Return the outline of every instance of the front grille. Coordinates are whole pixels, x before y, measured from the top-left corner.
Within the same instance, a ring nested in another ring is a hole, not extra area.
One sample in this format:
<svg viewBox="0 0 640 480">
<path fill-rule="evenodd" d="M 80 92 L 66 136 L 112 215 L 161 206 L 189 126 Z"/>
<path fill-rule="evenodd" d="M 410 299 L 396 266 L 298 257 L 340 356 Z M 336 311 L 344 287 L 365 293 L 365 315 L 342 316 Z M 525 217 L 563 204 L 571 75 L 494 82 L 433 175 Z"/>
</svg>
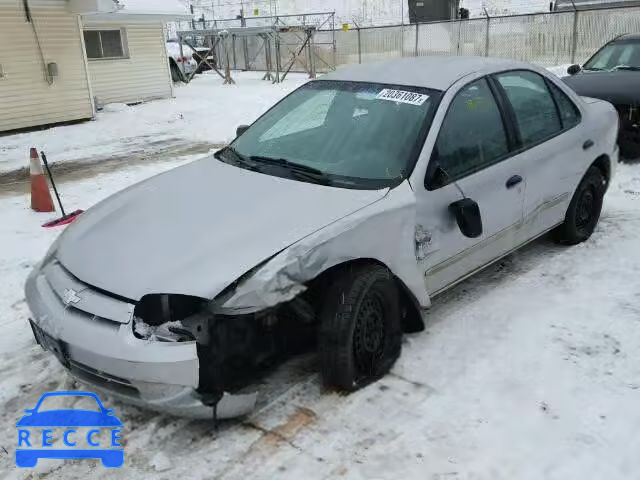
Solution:
<svg viewBox="0 0 640 480">
<path fill-rule="evenodd" d="M 91 286 L 83 282 L 74 276 L 57 261 L 53 261 L 44 267 L 43 272 L 47 282 L 63 306 L 81 311 L 97 318 L 126 324 L 132 319 L 134 307 L 133 303 L 127 300 Z"/>
<path fill-rule="evenodd" d="M 71 360 L 70 362 L 69 369 L 72 374 L 81 380 L 112 391 L 119 394 L 137 398 L 139 397 L 139 392 L 128 380 L 99 371 L 81 363 Z"/>
</svg>

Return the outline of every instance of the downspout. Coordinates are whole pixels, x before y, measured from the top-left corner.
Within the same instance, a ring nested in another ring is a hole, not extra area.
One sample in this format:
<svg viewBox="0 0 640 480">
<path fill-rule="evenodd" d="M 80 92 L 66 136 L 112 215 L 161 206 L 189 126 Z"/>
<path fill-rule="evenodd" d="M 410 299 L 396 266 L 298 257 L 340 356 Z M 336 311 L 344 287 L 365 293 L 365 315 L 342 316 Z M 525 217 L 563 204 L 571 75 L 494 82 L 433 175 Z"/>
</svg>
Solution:
<svg viewBox="0 0 640 480">
<path fill-rule="evenodd" d="M 39 53 L 43 69 L 45 79 L 49 85 L 52 85 L 54 80 L 52 76 L 49 72 L 48 66 L 44 56 L 43 50 L 41 44 L 31 11 L 28 0 L 23 0 L 23 6 L 24 8 L 26 21 L 31 25 L 36 43 Z"/>
<path fill-rule="evenodd" d="M 170 86 L 170 98 L 175 98 L 174 93 L 174 86 L 170 68 L 168 54 L 166 46 L 166 34 L 165 30 L 166 26 L 164 22 L 160 22 L 160 26 L 161 46 L 164 53 L 163 56 L 164 61 L 167 74 L 168 81 Z M 181 51 L 182 51 L 182 38 L 179 36 L 178 38 Z"/>
</svg>

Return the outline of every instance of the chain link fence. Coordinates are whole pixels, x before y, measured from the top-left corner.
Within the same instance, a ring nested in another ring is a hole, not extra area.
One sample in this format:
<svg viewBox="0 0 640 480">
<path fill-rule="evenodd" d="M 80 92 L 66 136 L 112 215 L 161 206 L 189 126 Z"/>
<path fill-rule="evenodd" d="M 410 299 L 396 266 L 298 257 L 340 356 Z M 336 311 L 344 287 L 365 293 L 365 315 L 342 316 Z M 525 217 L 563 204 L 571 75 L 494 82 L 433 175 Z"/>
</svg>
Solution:
<svg viewBox="0 0 640 480">
<path fill-rule="evenodd" d="M 548 66 L 571 63 L 582 63 L 604 44 L 622 33 L 640 33 L 640 7 L 617 7 L 589 10 L 580 10 L 512 16 L 471 19 L 400 26 L 371 28 L 360 28 L 338 33 L 336 37 L 337 65 L 378 61 L 390 58 L 432 55 L 474 55 L 510 58 Z"/>
<path fill-rule="evenodd" d="M 334 15 L 330 13 L 208 21 L 202 21 L 201 29 L 211 28 L 220 29 L 244 26 L 251 27 L 277 24 L 288 26 L 312 26 L 316 28 L 313 41 L 313 61 L 316 72 L 327 72 L 341 65 L 376 62 L 394 58 L 433 55 L 471 55 L 510 58 L 546 66 L 584 62 L 605 43 L 621 34 L 640 32 L 640 6 L 628 7 L 612 7 L 589 10 L 564 11 L 523 15 L 472 19 L 405 25 L 343 29 L 336 29 Z M 232 54 L 232 69 L 265 70 L 264 44 L 258 39 L 238 39 L 228 46 Z M 281 65 L 287 65 L 303 39 L 301 33 L 293 31 L 279 34 L 281 49 Z M 291 71 L 309 71 L 309 55 L 296 59 Z M 199 26 L 196 20 L 190 27 Z"/>
</svg>

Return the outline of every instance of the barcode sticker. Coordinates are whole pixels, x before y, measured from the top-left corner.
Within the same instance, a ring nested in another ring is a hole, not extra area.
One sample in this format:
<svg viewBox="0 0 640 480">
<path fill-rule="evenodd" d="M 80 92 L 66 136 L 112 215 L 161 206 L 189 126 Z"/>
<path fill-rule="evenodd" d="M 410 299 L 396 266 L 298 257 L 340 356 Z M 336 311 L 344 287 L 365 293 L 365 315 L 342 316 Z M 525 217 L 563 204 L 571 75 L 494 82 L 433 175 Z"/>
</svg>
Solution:
<svg viewBox="0 0 640 480">
<path fill-rule="evenodd" d="M 423 105 L 429 97 L 428 95 L 421 94 L 413 92 L 399 90 L 389 89 L 384 89 L 375 97 L 378 99 L 403 103 L 419 106 Z"/>
</svg>

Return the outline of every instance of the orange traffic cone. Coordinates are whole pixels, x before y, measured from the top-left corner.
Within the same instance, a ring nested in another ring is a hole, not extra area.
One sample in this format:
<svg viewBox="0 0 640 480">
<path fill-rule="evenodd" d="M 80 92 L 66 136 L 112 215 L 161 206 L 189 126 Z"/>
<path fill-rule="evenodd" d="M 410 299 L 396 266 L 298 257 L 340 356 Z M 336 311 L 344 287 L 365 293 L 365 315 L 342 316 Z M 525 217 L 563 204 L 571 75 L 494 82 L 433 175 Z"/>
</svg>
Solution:
<svg viewBox="0 0 640 480">
<path fill-rule="evenodd" d="M 31 207 L 34 211 L 41 212 L 53 212 L 55 210 L 49 188 L 38 153 L 36 148 L 30 148 L 30 169 L 31 191 Z"/>
</svg>

